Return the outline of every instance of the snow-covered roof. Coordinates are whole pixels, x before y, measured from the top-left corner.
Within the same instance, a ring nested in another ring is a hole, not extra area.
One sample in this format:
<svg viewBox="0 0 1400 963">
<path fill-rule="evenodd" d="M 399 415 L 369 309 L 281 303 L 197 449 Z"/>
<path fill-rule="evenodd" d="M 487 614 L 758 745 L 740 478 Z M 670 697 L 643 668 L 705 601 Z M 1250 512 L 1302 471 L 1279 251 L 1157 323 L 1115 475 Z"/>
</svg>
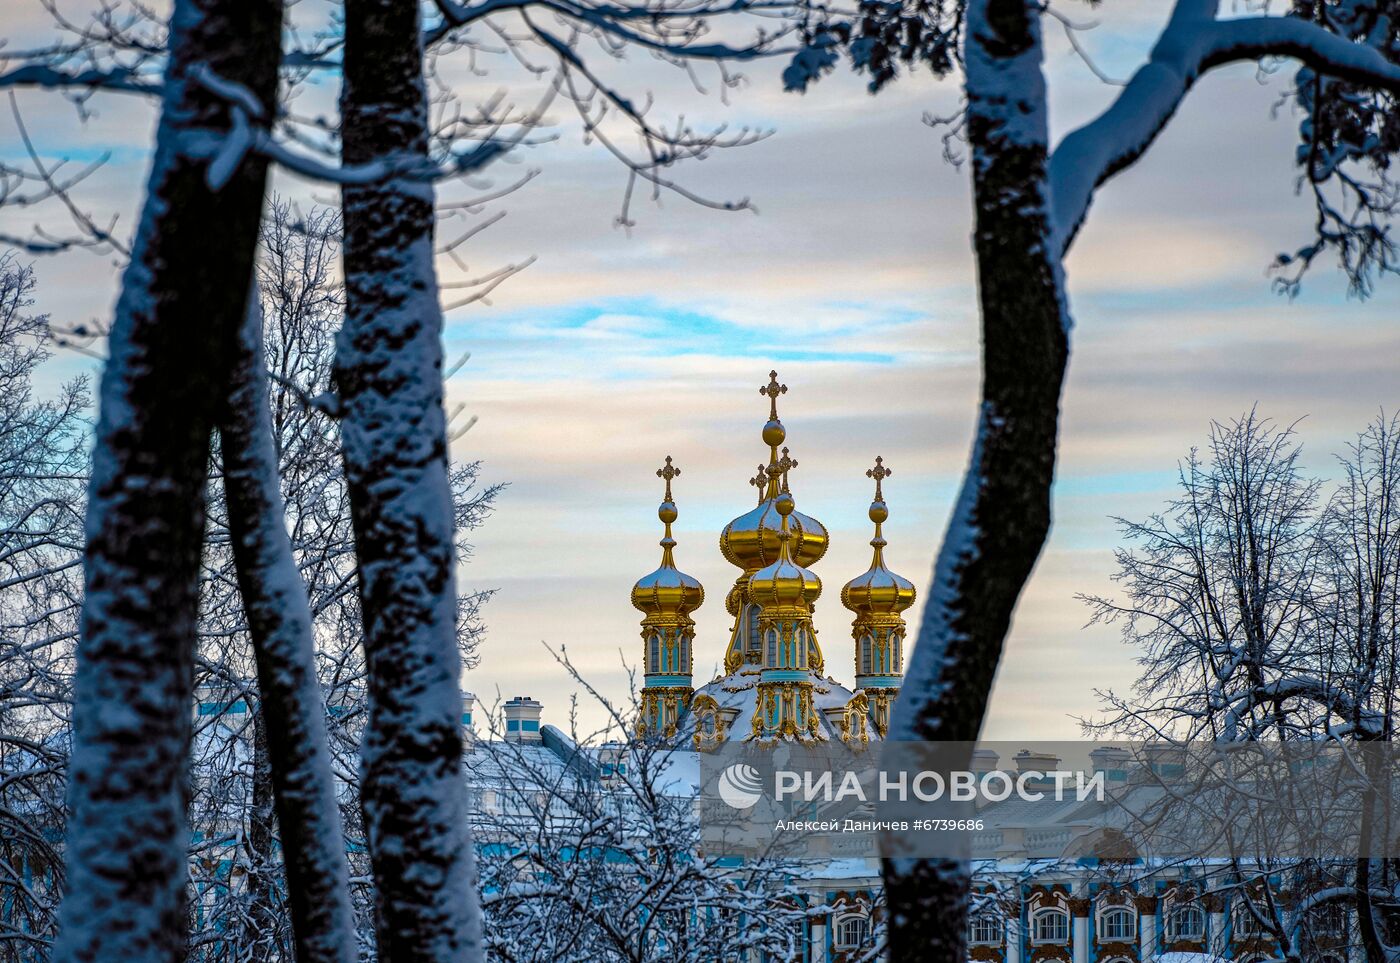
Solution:
<svg viewBox="0 0 1400 963">
<path fill-rule="evenodd" d="M 699 794 L 701 785 L 700 766 L 700 753 L 694 750 L 676 749 L 666 753 L 656 768 L 657 774 L 654 785 L 662 795 L 680 797 L 693 797 Z"/>
</svg>

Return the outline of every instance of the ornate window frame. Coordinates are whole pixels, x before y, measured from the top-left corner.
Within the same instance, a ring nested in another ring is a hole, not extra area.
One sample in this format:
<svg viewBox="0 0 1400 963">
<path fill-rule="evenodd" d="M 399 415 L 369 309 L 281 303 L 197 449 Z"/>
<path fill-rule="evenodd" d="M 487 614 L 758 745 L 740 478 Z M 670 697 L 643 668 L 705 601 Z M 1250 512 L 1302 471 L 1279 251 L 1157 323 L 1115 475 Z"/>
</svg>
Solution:
<svg viewBox="0 0 1400 963">
<path fill-rule="evenodd" d="M 1096 917 L 1096 933 L 1098 942 L 1132 942 L 1138 938 L 1139 924 L 1136 911 L 1132 907 L 1119 904 L 1110 904 L 1099 907 Z M 1110 918 L 1122 918 L 1127 917 L 1127 932 L 1118 934 L 1110 933 Z"/>
<path fill-rule="evenodd" d="M 1207 925 L 1206 913 L 1199 902 L 1195 899 L 1172 904 L 1166 911 L 1164 923 L 1164 930 L 1168 939 L 1198 941 L 1205 938 Z M 1180 919 L 1184 916 L 1199 922 L 1189 930 L 1182 928 Z"/>
<path fill-rule="evenodd" d="M 1030 923 L 1031 944 L 1036 945 L 1065 945 L 1070 942 L 1071 924 L 1069 911 L 1065 907 L 1054 905 L 1039 908 L 1031 914 Z M 1048 936 L 1042 935 L 1042 924 L 1053 918 L 1059 921 L 1055 935 Z M 1059 935 L 1062 929 L 1063 935 Z"/>
<path fill-rule="evenodd" d="M 866 913 L 857 911 L 846 913 L 834 919 L 832 930 L 834 948 L 841 951 L 859 949 L 868 943 L 871 930 L 871 923 L 870 918 Z M 857 931 L 857 938 L 853 940 L 848 939 L 847 927 L 855 927 Z"/>
<path fill-rule="evenodd" d="M 970 945 L 998 945 L 1002 943 L 1004 938 L 1004 930 L 1002 918 L 992 913 L 984 912 L 975 915 L 969 920 L 968 933 L 968 941 Z"/>
</svg>

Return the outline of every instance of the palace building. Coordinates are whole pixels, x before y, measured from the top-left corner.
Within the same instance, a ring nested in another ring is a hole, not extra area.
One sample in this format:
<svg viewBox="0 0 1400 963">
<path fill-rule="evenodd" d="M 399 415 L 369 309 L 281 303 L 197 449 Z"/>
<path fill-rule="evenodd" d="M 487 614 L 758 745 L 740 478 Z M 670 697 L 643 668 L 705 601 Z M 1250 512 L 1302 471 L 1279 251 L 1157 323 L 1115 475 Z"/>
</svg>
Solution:
<svg viewBox="0 0 1400 963">
<path fill-rule="evenodd" d="M 720 677 L 695 688 L 693 676 L 695 624 L 690 614 L 706 601 L 702 584 L 676 567 L 672 525 L 679 516 L 671 484 L 681 473 L 669 455 L 657 473 L 666 486 L 657 514 L 664 526 L 661 565 L 633 586 L 631 602 L 642 614 L 644 681 L 637 729 L 639 736 L 669 739 L 688 735 L 697 749 L 708 752 L 729 738 L 763 742 L 837 740 L 860 746 L 884 737 L 902 678 L 906 624 L 902 614 L 915 603 L 914 584 L 885 565 L 883 526 L 889 516 L 882 484 L 892 473 L 879 456 L 866 475 L 874 481 L 874 496 L 867 513 L 874 526 L 871 566 L 844 585 L 840 601 L 853 614 L 849 656 L 856 687 L 850 690 L 830 675 L 812 618 L 823 587 L 812 568 L 826 554 L 830 534 L 820 521 L 799 511 L 790 476 L 799 465 L 785 445 L 788 433 L 779 416 L 778 399 L 788 391 L 773 372 L 759 391 L 769 402 L 769 416 L 760 433 L 768 458 L 750 482 L 757 490 L 757 504 L 728 523 L 719 535 L 720 552 L 739 572 L 724 601 L 733 621 Z"/>
</svg>

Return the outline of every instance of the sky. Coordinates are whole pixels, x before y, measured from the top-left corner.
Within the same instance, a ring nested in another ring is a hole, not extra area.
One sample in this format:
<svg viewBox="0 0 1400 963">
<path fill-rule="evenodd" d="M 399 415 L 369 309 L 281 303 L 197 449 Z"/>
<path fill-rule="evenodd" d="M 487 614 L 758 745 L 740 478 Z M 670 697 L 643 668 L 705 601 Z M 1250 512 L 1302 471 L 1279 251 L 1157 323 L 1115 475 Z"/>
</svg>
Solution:
<svg viewBox="0 0 1400 963">
<path fill-rule="evenodd" d="M 491 191 L 535 170 L 527 184 L 474 217 L 505 216 L 462 247 L 471 274 L 535 259 L 489 299 L 447 312 L 447 354 L 472 356 L 450 383 L 448 400 L 479 420 L 454 446 L 457 457 L 481 460 L 484 480 L 509 483 L 460 577 L 466 588 L 495 588 L 480 665 L 464 681 L 485 702 L 526 694 L 544 702 L 544 721 L 567 726 L 571 695 L 585 731 L 604 715 L 550 653 L 561 649 L 602 696 L 623 702 L 642 650 L 629 587 L 659 562 L 656 469 L 669 454 L 679 467 L 676 563 L 706 586 L 695 648 L 697 681 L 709 679 L 721 662 L 731 623 L 722 602 L 737 572 L 718 553 L 720 528 L 754 503 L 747 480 L 767 453 L 759 438 L 768 403 L 757 392 L 773 367 L 790 390 L 781 400 L 798 507 L 830 528 L 832 549 L 814 569 L 827 587 L 814 617 L 830 672 L 849 684 L 853 649 L 839 587 L 869 565 L 868 469 L 878 454 L 895 473 L 886 482 L 888 563 L 924 589 L 970 444 L 977 397 L 977 324 L 968 169 L 945 161 L 943 133 L 923 120 L 957 110 L 957 84 L 908 75 L 876 97 L 840 73 L 801 96 L 782 92 L 777 63 L 751 64 L 724 104 L 707 76 L 701 93 L 677 70 L 636 55 L 607 74 L 636 94 L 653 93 L 655 116 L 772 131 L 755 145 L 723 151 L 673 172 L 686 187 L 716 200 L 750 199 L 757 211 L 720 212 L 673 195 L 634 201 L 632 228 L 617 227 L 625 172 L 597 143 L 587 144 L 565 106 L 551 107 L 551 135 L 447 197 Z M 1064 402 L 1052 535 L 1015 616 L 983 735 L 996 740 L 1071 738 L 1100 705 L 1095 690 L 1127 688 L 1138 671 L 1115 626 L 1090 626 L 1079 593 L 1111 594 L 1118 517 L 1142 518 L 1171 496 L 1178 459 L 1205 440 L 1209 423 L 1251 409 L 1299 428 L 1309 469 L 1335 478 L 1333 454 L 1380 409 L 1397 406 L 1400 285 L 1383 281 L 1370 301 L 1351 299 L 1333 264 L 1319 264 L 1295 300 L 1275 293 L 1267 269 L 1275 254 L 1307 242 L 1311 209 L 1295 192 L 1296 117 L 1281 102 L 1289 73 L 1237 67 L 1202 80 L 1149 155 L 1102 190 L 1066 264 L 1075 327 Z M 85 123 L 53 93 L 22 93 L 17 103 L 44 157 L 111 158 L 77 195 L 86 208 L 130 224 L 139 207 L 153 113 L 132 98 L 103 98 Z M 108 318 L 120 281 L 110 259 L 75 253 L 37 261 L 39 306 L 62 324 Z M 1114 2 L 1069 9 L 1097 66 L 1112 79 L 1129 75 L 1168 12 L 1164 3 Z M 1047 38 L 1053 137 L 1094 116 L 1114 95 L 1055 32 Z M 442 76 L 471 99 L 501 88 L 526 105 L 532 90 L 502 67 L 484 77 L 448 62 Z M 0 209 L 0 232 L 63 222 L 54 210 Z M 279 175 L 276 190 L 304 204 L 334 200 L 330 190 Z M 6 8 L 10 35 L 44 36 L 41 9 Z M 0 156 L 17 160 L 14 120 L 0 113 Z M 53 382 L 91 360 L 66 354 L 46 373 Z M 444 224 L 443 233 L 479 223 L 469 218 Z M 307 92 L 309 104 L 335 96 L 325 89 Z M 445 281 L 465 276 L 444 263 Z"/>
</svg>

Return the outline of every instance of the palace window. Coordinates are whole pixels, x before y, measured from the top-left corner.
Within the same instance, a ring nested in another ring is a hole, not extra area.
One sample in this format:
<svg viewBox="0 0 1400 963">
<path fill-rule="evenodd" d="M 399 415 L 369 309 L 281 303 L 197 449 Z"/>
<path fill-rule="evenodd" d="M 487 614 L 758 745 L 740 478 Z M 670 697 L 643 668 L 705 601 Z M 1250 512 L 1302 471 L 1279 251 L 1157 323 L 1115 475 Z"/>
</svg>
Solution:
<svg viewBox="0 0 1400 963">
<path fill-rule="evenodd" d="M 1314 908 L 1307 915 L 1307 925 L 1313 937 L 1322 936 L 1336 937 L 1343 935 L 1346 930 L 1346 917 L 1344 908 L 1340 903 L 1332 902 Z"/>
<path fill-rule="evenodd" d="M 1233 915 L 1233 934 L 1235 939 L 1247 939 L 1264 935 L 1264 928 L 1260 920 L 1245 901 L 1241 900 Z"/>
<path fill-rule="evenodd" d="M 999 944 L 1002 940 L 1002 928 L 1000 919 L 990 914 L 982 914 L 972 918 L 969 925 L 969 944 Z"/>
<path fill-rule="evenodd" d="M 650 671 L 655 672 L 661 671 L 661 637 L 657 634 L 652 634 L 650 642 L 651 666 Z"/>
<path fill-rule="evenodd" d="M 676 670 L 683 673 L 688 673 L 691 665 L 690 654 L 690 636 L 682 635 L 680 639 L 679 664 Z"/>
<path fill-rule="evenodd" d="M 849 915 L 836 921 L 834 933 L 834 941 L 837 949 L 848 950 L 862 947 L 866 942 L 869 931 L 869 921 L 863 916 Z"/>
<path fill-rule="evenodd" d="M 770 630 L 767 637 L 767 645 L 768 649 L 767 660 L 767 666 L 778 666 L 778 633 L 774 630 Z"/>
<path fill-rule="evenodd" d="M 1032 916 L 1032 940 L 1036 943 L 1067 943 L 1069 939 L 1069 915 L 1066 910 L 1052 907 L 1039 910 Z"/>
<path fill-rule="evenodd" d="M 1200 906 L 1193 903 L 1189 903 L 1173 907 L 1166 919 L 1166 933 L 1170 939 L 1203 939 L 1205 932 L 1205 915 Z"/>
<path fill-rule="evenodd" d="M 871 637 L 867 635 L 862 637 L 860 643 L 860 672 L 865 675 L 872 674 L 873 670 L 873 641 Z"/>
<path fill-rule="evenodd" d="M 1117 906 L 1106 908 L 1100 912 L 1098 920 L 1098 935 L 1102 941 L 1130 941 L 1136 939 L 1137 925 L 1136 913 L 1128 908 Z"/>
<path fill-rule="evenodd" d="M 897 673 L 902 671 L 902 636 L 898 634 L 891 635 L 892 664 L 889 670 L 893 673 Z"/>
</svg>

